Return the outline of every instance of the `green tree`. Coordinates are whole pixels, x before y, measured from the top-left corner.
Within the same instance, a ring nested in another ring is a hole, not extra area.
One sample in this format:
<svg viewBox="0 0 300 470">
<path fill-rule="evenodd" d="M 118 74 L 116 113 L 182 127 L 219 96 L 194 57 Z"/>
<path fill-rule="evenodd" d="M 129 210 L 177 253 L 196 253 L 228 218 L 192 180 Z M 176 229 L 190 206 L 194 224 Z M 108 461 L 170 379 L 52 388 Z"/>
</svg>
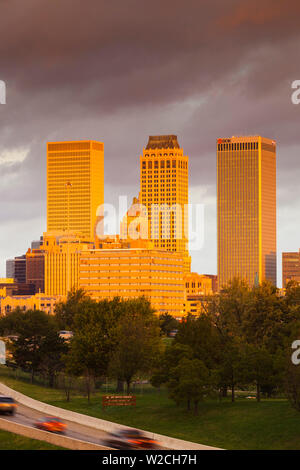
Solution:
<svg viewBox="0 0 300 470">
<path fill-rule="evenodd" d="M 168 336 L 172 330 L 174 330 L 178 329 L 179 324 L 178 320 L 171 315 L 167 313 L 166 313 L 159 316 L 159 323 L 161 330 L 164 335 Z"/>
<path fill-rule="evenodd" d="M 241 384 L 243 377 L 243 369 L 242 367 L 244 351 L 243 345 L 237 337 L 231 337 L 225 342 L 223 347 L 222 352 L 220 363 L 216 370 L 217 380 L 219 386 L 221 390 L 229 388 L 231 389 L 231 401 L 234 402 L 235 400 L 235 389 L 238 384 Z"/>
<path fill-rule="evenodd" d="M 107 374 L 109 361 L 112 353 L 117 344 L 116 331 L 116 326 L 122 313 L 122 303 L 118 297 L 111 301 L 105 300 L 98 302 L 81 302 L 81 308 L 75 315 L 73 319 L 73 329 L 74 335 L 70 343 L 70 353 L 65 357 L 66 365 L 66 371 L 68 375 L 82 376 L 85 380 L 87 396 L 89 401 L 91 392 L 94 386 L 94 381 L 96 377 L 105 377 Z"/>
<path fill-rule="evenodd" d="M 123 312 L 116 325 L 115 332 L 117 343 L 110 359 L 109 370 L 111 376 L 119 380 L 126 382 L 127 388 L 127 393 L 130 393 L 130 388 L 133 378 L 138 374 L 150 373 L 156 362 L 160 354 L 162 345 L 160 335 L 159 322 L 148 300 L 144 298 L 132 299 L 134 300 L 123 301 Z"/>
<path fill-rule="evenodd" d="M 290 402 L 293 408 L 300 412 L 300 365 L 293 365 L 289 357 L 286 363 L 286 367 L 285 372 L 284 383 L 285 391 Z"/>
<path fill-rule="evenodd" d="M 213 369 L 220 360 L 222 352 L 220 338 L 217 330 L 210 317 L 205 315 L 201 315 L 198 317 L 188 316 L 179 326 L 178 332 L 174 340 L 174 344 L 180 344 L 188 346 L 192 351 L 193 357 L 202 361 L 209 369 Z"/>
<path fill-rule="evenodd" d="M 284 317 L 283 305 L 281 296 L 279 297 L 277 288 L 270 283 L 266 281 L 257 287 L 253 287 L 249 295 L 243 325 L 243 334 L 248 343 L 259 346 L 262 345 L 275 355 L 277 349 L 283 347 L 282 328 Z"/>
<path fill-rule="evenodd" d="M 86 308 L 86 306 L 93 305 L 96 303 L 89 297 L 87 295 L 83 289 L 73 289 L 68 293 L 66 301 L 60 301 L 56 303 L 55 308 L 55 314 L 58 325 L 61 330 L 73 330 L 74 326 L 74 320 L 76 315 L 80 314 L 81 310 Z"/>
<path fill-rule="evenodd" d="M 262 387 L 273 386 L 276 381 L 276 372 L 274 369 L 274 356 L 263 346 L 247 345 L 245 348 L 245 353 L 242 360 L 241 369 L 244 383 L 250 384 L 254 383 L 256 387 L 256 397 L 258 402 L 260 403 Z"/>
<path fill-rule="evenodd" d="M 198 359 L 193 359 L 183 358 L 176 367 L 172 368 L 170 372 L 170 378 L 167 384 L 169 395 L 176 403 L 186 402 L 188 410 L 190 410 L 192 402 L 194 405 L 194 414 L 197 415 L 199 402 L 203 400 L 211 391 L 211 380 L 208 368 L 207 368 L 203 362 Z"/>
<path fill-rule="evenodd" d="M 153 373 L 151 379 L 151 384 L 155 387 L 159 387 L 164 384 L 168 382 L 170 378 L 170 370 L 178 366 L 179 362 L 184 358 L 192 359 L 193 355 L 192 351 L 189 346 L 182 344 L 173 342 L 172 344 L 168 346 L 161 354 L 158 363 L 157 367 L 154 368 Z"/>
<path fill-rule="evenodd" d="M 31 370 L 31 380 L 33 381 L 36 373 L 43 370 L 48 375 L 50 384 L 52 385 L 55 373 L 62 367 L 62 356 L 66 351 L 66 345 L 63 339 L 60 338 L 57 331 L 57 325 L 54 318 L 41 311 L 35 310 L 29 310 L 25 312 L 21 312 L 18 310 L 9 314 L 0 321 L 0 331 L 10 335 L 15 335 L 18 337 L 13 342 L 10 348 L 15 362 L 20 368 Z"/>
</svg>

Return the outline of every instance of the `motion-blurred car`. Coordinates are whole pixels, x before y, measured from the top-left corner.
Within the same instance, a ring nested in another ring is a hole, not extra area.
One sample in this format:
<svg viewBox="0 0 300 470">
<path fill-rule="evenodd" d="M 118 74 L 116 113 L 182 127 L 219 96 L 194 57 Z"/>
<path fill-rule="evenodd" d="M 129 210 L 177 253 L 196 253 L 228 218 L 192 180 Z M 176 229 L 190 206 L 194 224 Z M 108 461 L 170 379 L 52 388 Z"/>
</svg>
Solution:
<svg viewBox="0 0 300 470">
<path fill-rule="evenodd" d="M 109 438 L 105 441 L 105 445 L 108 447 L 121 450 L 134 449 L 160 449 L 158 442 L 150 438 L 146 437 L 143 433 L 138 430 L 134 429 L 125 430 L 121 430 L 115 433 L 110 434 Z"/>
<path fill-rule="evenodd" d="M 35 424 L 35 427 L 42 430 L 50 432 L 63 433 L 64 433 L 67 427 L 65 423 L 62 422 L 59 418 L 53 417 L 47 417 L 39 419 Z"/>
<path fill-rule="evenodd" d="M 6 396 L 0 395 L 0 413 L 6 413 L 12 415 L 15 413 L 17 406 L 14 399 L 10 397 Z"/>
</svg>

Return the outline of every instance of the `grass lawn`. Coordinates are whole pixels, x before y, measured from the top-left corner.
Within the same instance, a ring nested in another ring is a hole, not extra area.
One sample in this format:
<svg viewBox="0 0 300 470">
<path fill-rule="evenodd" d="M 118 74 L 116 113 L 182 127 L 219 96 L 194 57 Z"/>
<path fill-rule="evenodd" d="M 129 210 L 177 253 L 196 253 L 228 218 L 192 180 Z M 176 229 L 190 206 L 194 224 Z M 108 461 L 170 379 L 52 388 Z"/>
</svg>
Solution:
<svg viewBox="0 0 300 470">
<path fill-rule="evenodd" d="M 62 450 L 62 448 L 40 441 L 28 438 L 21 436 L 8 432 L 0 430 L 0 450 Z"/>
<path fill-rule="evenodd" d="M 287 400 L 281 399 L 262 400 L 261 404 L 244 398 L 239 399 L 233 404 L 225 399 L 221 402 L 211 400 L 203 403 L 199 407 L 199 416 L 194 416 L 188 413 L 183 407 L 178 407 L 168 398 L 166 391 L 145 390 L 143 394 L 137 393 L 137 407 L 112 407 L 103 412 L 101 404 L 101 393 L 94 394 L 89 405 L 86 398 L 74 397 L 67 403 L 62 391 L 31 384 L 11 378 L 5 373 L 5 369 L 0 367 L 0 381 L 28 396 L 53 405 L 111 421 L 178 438 L 227 449 L 294 449 L 300 450 L 300 413 L 292 408 Z"/>
</svg>

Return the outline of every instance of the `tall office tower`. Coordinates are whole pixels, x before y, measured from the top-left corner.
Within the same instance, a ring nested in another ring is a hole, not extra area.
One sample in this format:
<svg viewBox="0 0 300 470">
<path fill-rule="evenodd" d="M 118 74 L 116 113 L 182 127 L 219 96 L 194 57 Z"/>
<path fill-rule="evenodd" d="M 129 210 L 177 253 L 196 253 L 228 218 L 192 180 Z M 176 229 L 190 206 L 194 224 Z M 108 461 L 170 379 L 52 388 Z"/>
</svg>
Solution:
<svg viewBox="0 0 300 470">
<path fill-rule="evenodd" d="M 15 263 L 14 266 L 14 278 L 16 282 L 21 283 L 26 283 L 26 255 L 21 255 L 23 256 L 18 256 L 14 258 Z"/>
<path fill-rule="evenodd" d="M 6 278 L 9 278 L 14 279 L 15 273 L 15 260 L 13 259 L 8 259 L 10 260 L 6 260 Z"/>
<path fill-rule="evenodd" d="M 259 283 L 265 279 L 276 285 L 276 142 L 256 135 L 252 137 L 235 137 L 217 140 L 217 193 L 218 215 L 218 279 L 220 288 L 236 277 L 246 280 L 250 286 Z"/>
<path fill-rule="evenodd" d="M 183 149 L 180 148 L 176 135 L 163 135 L 161 136 L 150 136 L 146 147 L 140 157 L 140 202 L 147 208 L 149 223 L 149 239 L 153 240 L 155 248 L 161 248 L 175 252 L 183 252 L 185 259 L 185 267 L 186 271 L 190 271 L 190 258 L 188 252 L 188 213 L 187 209 L 188 199 L 188 156 L 184 156 Z"/>
<path fill-rule="evenodd" d="M 285 288 L 288 282 L 293 280 L 300 283 L 300 250 L 297 252 L 286 252 L 282 253 L 282 284 L 283 288 Z"/>
<path fill-rule="evenodd" d="M 47 231 L 71 231 L 79 232 L 93 240 L 97 221 L 97 210 L 98 206 L 104 203 L 104 148 L 103 143 L 90 140 L 86 141 L 52 142 L 47 144 Z"/>
</svg>

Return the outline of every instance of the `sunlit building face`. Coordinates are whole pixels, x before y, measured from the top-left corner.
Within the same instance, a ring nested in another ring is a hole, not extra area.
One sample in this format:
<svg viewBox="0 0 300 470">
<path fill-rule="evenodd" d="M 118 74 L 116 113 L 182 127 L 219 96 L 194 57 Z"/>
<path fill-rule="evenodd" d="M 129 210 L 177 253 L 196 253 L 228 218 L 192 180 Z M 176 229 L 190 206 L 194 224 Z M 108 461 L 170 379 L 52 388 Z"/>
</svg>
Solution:
<svg viewBox="0 0 300 470">
<path fill-rule="evenodd" d="M 79 233 L 94 240 L 95 228 L 97 220 L 97 208 L 104 203 L 104 146 L 102 142 L 89 141 L 49 142 L 47 145 L 47 231 L 71 231 Z"/>
<path fill-rule="evenodd" d="M 177 136 L 173 135 L 163 135 L 161 136 L 150 136 L 148 143 L 140 158 L 140 201 L 147 209 L 149 220 L 149 237 L 153 242 L 155 247 L 164 249 L 175 252 L 183 252 L 186 260 L 186 270 L 190 271 L 190 260 L 188 252 L 188 213 L 187 209 L 188 199 L 188 156 L 184 155 L 183 150 L 178 143 Z"/>
<path fill-rule="evenodd" d="M 284 289 L 290 281 L 295 281 L 300 283 L 300 250 L 297 252 L 286 252 L 282 253 L 282 283 Z"/>
<path fill-rule="evenodd" d="M 251 286 L 265 279 L 276 285 L 276 145 L 274 141 L 258 136 L 251 137 L 235 137 L 217 140 L 217 193 L 218 215 L 218 273 L 219 287 L 225 286 L 231 280 L 236 277 L 246 280 Z"/>
</svg>

